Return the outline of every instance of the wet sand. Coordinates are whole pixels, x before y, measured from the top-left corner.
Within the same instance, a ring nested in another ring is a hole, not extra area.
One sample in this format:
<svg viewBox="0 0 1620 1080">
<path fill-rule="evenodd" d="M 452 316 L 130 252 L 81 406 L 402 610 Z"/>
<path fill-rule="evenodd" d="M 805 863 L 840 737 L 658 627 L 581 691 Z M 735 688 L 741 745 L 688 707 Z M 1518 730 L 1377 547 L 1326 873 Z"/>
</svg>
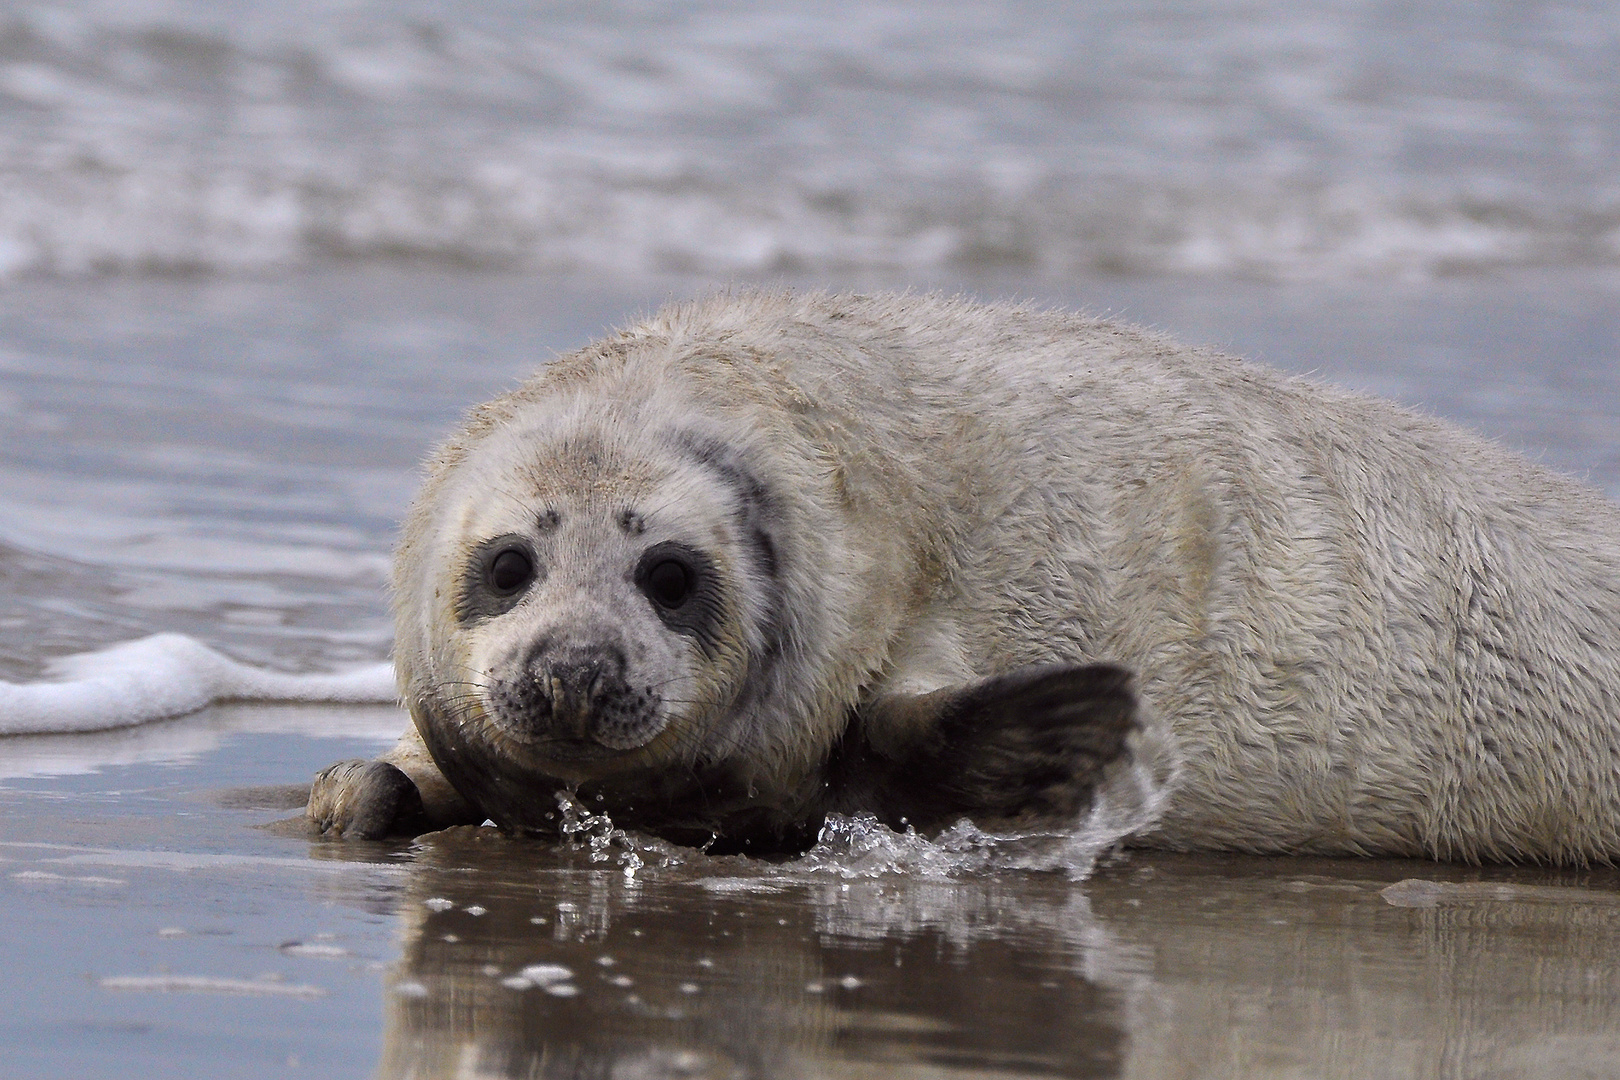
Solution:
<svg viewBox="0 0 1620 1080">
<path fill-rule="evenodd" d="M 637 1077 L 1605 1077 L 1620 1051 L 1620 873 L 1469 867 L 1414 862 L 1122 854 L 1082 883 L 1045 873 L 858 874 L 831 861 L 765 863 L 638 843 L 635 867 L 626 841 L 569 847 L 506 837 L 492 827 L 450 830 L 405 843 L 345 844 L 309 837 L 297 815 L 301 779 L 332 758 L 376 751 L 392 710 L 222 707 L 173 725 L 208 736 L 178 749 L 162 732 L 122 733 L 122 763 L 67 776 L 70 761 L 120 750 L 118 737 L 12 739 L 8 760 L 58 775 L 8 778 L 0 790 L 0 957 L 8 1002 L 0 1023 L 8 1076 Z"/>
</svg>

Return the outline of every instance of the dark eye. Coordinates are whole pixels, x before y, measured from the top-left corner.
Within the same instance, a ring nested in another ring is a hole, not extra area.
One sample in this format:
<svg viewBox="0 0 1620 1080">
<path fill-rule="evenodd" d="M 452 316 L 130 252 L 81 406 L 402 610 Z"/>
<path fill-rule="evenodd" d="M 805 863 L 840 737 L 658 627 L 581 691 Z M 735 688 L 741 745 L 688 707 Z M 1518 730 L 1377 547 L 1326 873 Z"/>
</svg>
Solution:
<svg viewBox="0 0 1620 1080">
<path fill-rule="evenodd" d="M 488 580 L 491 590 L 499 595 L 511 595 L 523 589 L 534 579 L 533 563 L 526 552 L 515 548 L 509 548 L 498 552 L 489 563 Z"/>
<path fill-rule="evenodd" d="M 701 647 L 710 653 L 719 648 L 721 627 L 725 616 L 724 580 L 713 558 L 703 551 L 675 541 L 656 543 L 643 552 L 631 577 L 635 586 L 647 599 L 653 613 L 669 629 L 695 638 Z"/>
<path fill-rule="evenodd" d="M 532 540 L 520 534 L 507 534 L 490 538 L 479 544 L 464 566 L 462 582 L 456 605 L 457 618 L 464 624 L 472 624 L 480 620 L 501 616 L 517 607 L 532 588 L 546 577 L 546 567 L 536 556 Z"/>
<path fill-rule="evenodd" d="M 641 588 L 654 602 L 667 609 L 681 608 L 691 594 L 694 578 L 692 570 L 682 562 L 670 557 L 648 566 L 641 581 Z"/>
</svg>

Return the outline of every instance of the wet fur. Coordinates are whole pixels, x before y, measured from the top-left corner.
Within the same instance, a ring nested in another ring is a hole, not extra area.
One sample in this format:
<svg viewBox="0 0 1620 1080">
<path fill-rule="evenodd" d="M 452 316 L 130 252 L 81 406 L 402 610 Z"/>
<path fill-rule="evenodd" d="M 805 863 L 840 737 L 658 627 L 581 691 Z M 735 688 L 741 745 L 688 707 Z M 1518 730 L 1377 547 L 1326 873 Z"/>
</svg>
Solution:
<svg viewBox="0 0 1620 1080">
<path fill-rule="evenodd" d="M 691 693 L 717 707 L 660 751 L 667 776 L 717 770 L 757 807 L 781 808 L 783 821 L 819 807 L 817 789 L 851 759 L 867 763 L 845 787 L 878 809 L 910 779 L 968 777 L 974 761 L 950 750 L 976 736 L 937 710 L 924 729 L 953 732 L 932 757 L 913 740 L 888 759 L 872 751 L 909 713 L 884 703 L 956 694 L 1032 665 L 1116 664 L 1134 673 L 1142 710 L 1118 729 L 1134 760 L 1176 784 L 1161 821 L 1138 841 L 1172 848 L 1583 862 L 1620 854 L 1620 511 L 1592 491 L 1455 427 L 1381 401 L 1295 378 L 1103 319 L 937 298 L 754 293 L 684 303 L 549 365 L 521 388 L 481 408 L 433 460 L 398 556 L 396 665 L 427 754 L 409 736 L 396 755 L 434 809 L 428 752 L 456 777 L 470 723 L 448 574 L 470 539 L 447 529 L 473 501 L 519 497 L 496 467 L 532 435 L 567 423 L 600 432 L 615 461 L 549 481 L 633 487 L 671 456 L 695 462 L 717 485 L 747 494 L 735 519 L 738 589 L 707 659 L 717 676 Z"/>
</svg>

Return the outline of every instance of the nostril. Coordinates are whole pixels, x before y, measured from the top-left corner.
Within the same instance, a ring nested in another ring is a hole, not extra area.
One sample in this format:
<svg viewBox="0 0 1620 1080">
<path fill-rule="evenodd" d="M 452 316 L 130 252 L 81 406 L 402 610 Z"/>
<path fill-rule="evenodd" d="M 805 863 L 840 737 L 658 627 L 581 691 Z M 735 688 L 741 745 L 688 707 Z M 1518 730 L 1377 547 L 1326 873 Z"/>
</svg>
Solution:
<svg viewBox="0 0 1620 1080">
<path fill-rule="evenodd" d="M 595 658 L 573 662 L 555 663 L 549 666 L 549 675 L 552 682 L 564 694 L 572 696 L 589 697 L 597 687 L 603 672 L 603 665 L 600 660 Z"/>
</svg>

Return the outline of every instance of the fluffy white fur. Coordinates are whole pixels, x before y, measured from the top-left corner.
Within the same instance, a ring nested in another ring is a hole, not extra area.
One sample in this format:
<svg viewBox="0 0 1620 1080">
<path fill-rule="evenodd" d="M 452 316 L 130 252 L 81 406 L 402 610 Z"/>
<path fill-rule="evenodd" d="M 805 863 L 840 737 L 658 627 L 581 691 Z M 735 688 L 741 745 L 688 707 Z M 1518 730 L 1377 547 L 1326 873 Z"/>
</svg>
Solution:
<svg viewBox="0 0 1620 1080">
<path fill-rule="evenodd" d="M 825 754 L 850 706 L 883 691 L 921 692 L 1039 662 L 1108 660 L 1128 667 L 1181 768 L 1162 820 L 1138 842 L 1173 848 L 1402 855 L 1471 860 L 1611 861 L 1620 851 L 1620 511 L 1595 493 L 1445 422 L 1102 319 L 928 297 L 758 293 L 683 303 L 548 366 L 521 388 L 481 408 L 439 453 L 409 521 L 397 563 L 397 669 L 420 726 L 426 702 L 477 665 L 478 643 L 453 618 L 453 566 L 489 526 L 480 521 L 527 466 L 526 446 L 566 428 L 614 447 L 613 462 L 528 482 L 597 485 L 608 499 L 682 484 L 669 513 L 705 514 L 701 484 L 669 474 L 667 432 L 698 429 L 731 446 L 777 500 L 786 650 L 748 709 L 708 717 L 667 754 L 701 751 L 745 760 L 759 785 L 792 784 Z M 395 757 L 429 794 L 432 766 L 409 739 Z M 741 643 L 758 613 L 737 609 L 729 625 Z"/>
</svg>

